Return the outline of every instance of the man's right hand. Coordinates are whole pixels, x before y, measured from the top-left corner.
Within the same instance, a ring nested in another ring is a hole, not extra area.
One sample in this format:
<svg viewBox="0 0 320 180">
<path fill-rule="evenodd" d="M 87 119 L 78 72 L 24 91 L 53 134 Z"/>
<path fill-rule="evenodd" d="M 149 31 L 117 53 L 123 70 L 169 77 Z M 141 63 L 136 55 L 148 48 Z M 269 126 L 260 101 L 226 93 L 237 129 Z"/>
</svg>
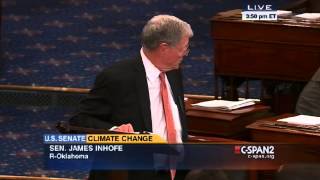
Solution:
<svg viewBox="0 0 320 180">
<path fill-rule="evenodd" d="M 127 133 L 134 133 L 134 130 L 131 124 L 129 123 L 127 124 L 123 124 L 120 126 L 114 129 L 113 130 L 113 131 Z"/>
</svg>

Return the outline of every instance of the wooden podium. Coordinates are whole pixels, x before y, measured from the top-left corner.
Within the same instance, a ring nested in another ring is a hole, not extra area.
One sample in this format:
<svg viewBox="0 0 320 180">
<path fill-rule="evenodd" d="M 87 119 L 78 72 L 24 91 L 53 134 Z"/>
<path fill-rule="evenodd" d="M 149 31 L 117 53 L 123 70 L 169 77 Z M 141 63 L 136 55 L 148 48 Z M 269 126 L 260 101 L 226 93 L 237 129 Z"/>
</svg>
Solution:
<svg viewBox="0 0 320 180">
<path fill-rule="evenodd" d="M 196 107 L 192 107 L 190 104 L 196 103 L 200 101 L 199 99 L 195 99 L 189 98 L 186 102 L 186 111 L 188 126 L 189 133 L 200 134 L 207 136 L 217 136 L 229 138 L 234 138 L 241 139 L 245 140 L 247 133 L 246 125 L 247 125 L 257 120 L 265 117 L 269 117 L 271 115 L 269 112 L 270 108 L 271 107 L 259 104 L 231 111 L 225 111 L 213 109 L 204 108 Z"/>
</svg>

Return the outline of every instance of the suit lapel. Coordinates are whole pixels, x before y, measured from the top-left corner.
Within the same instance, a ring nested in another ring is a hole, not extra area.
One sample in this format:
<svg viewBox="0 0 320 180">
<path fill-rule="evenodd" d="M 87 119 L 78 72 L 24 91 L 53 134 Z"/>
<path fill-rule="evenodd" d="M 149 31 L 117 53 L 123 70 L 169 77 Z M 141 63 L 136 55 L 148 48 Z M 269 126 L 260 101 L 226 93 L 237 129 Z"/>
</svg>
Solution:
<svg viewBox="0 0 320 180">
<path fill-rule="evenodd" d="M 148 87 L 145 70 L 142 61 L 140 57 L 138 58 L 136 58 L 136 68 L 135 66 L 136 72 L 135 83 L 136 87 L 135 87 L 137 92 L 139 104 L 141 113 L 146 130 L 151 132 L 152 130 L 152 124 L 151 115 L 149 95 Z"/>
<path fill-rule="evenodd" d="M 166 73 L 168 80 L 170 84 L 171 90 L 172 90 L 175 103 L 179 106 L 179 110 L 181 110 L 182 106 L 181 105 L 180 99 L 182 98 L 179 96 L 179 91 L 178 82 L 176 78 L 178 77 L 175 75 L 175 71 L 170 71 Z"/>
<path fill-rule="evenodd" d="M 143 65 L 141 57 L 137 57 L 135 61 L 136 61 L 135 66 L 136 73 L 135 82 L 136 88 L 138 101 L 143 120 L 146 130 L 151 132 L 152 130 L 152 123 L 150 106 L 150 102 L 148 86 L 146 76 L 145 70 Z M 171 88 L 173 93 L 173 96 L 174 100 L 178 107 L 180 116 L 181 124 L 183 131 L 183 138 L 185 141 L 186 137 L 186 127 L 184 110 L 184 106 L 182 103 L 184 102 L 180 92 L 179 92 L 182 85 L 179 82 L 178 76 L 176 71 L 171 71 L 166 73 Z"/>
<path fill-rule="evenodd" d="M 183 141 L 186 141 L 187 139 L 187 133 L 186 128 L 187 130 L 186 124 L 186 120 L 184 108 L 183 92 L 180 92 L 182 87 L 182 84 L 179 82 L 181 81 L 179 78 L 179 72 L 175 70 L 174 71 L 170 71 L 166 73 L 167 77 L 171 87 L 173 93 L 173 97 L 175 102 L 177 105 L 179 112 L 181 125 L 182 127 L 182 137 Z"/>
</svg>

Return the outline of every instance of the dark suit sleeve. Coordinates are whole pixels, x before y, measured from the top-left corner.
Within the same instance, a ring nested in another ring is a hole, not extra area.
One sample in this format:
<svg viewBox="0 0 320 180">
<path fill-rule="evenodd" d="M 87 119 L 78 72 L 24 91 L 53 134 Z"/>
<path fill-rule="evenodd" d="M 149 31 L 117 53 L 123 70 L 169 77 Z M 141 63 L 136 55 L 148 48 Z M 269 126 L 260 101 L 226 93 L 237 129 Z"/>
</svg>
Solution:
<svg viewBox="0 0 320 180">
<path fill-rule="evenodd" d="M 299 97 L 296 107 L 296 113 L 305 115 L 320 116 L 320 82 L 316 81 L 310 81 L 305 87 Z"/>
<path fill-rule="evenodd" d="M 79 112 L 74 116 L 69 121 L 71 125 L 91 128 L 108 129 L 114 126 L 108 122 L 109 117 L 110 119 L 111 113 L 111 103 L 110 90 L 112 85 L 110 80 L 108 80 L 108 75 L 104 72 L 97 76 L 93 87 L 86 98 L 80 102 Z"/>
<path fill-rule="evenodd" d="M 304 88 L 302 92 L 301 93 L 296 106 L 296 113 L 305 115 L 320 116 L 320 67 L 311 79 Z"/>
</svg>

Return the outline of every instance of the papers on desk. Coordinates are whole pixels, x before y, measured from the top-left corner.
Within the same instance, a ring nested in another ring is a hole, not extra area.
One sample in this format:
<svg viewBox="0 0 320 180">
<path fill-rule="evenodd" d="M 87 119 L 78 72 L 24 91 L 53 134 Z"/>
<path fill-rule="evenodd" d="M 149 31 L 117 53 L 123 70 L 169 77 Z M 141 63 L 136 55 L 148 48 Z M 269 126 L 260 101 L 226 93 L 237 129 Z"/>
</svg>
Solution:
<svg viewBox="0 0 320 180">
<path fill-rule="evenodd" d="M 257 100 L 253 99 L 248 99 L 240 101 L 236 101 L 218 100 L 214 100 L 206 101 L 194 104 L 191 105 L 193 106 L 208 108 L 214 108 L 216 109 L 229 111 L 249 106 L 254 105 Z"/>
<path fill-rule="evenodd" d="M 292 15 L 292 11 L 278 10 L 276 12 L 277 16 L 288 16 Z"/>
<path fill-rule="evenodd" d="M 315 20 L 320 19 L 320 13 L 305 13 L 301 14 L 295 16 L 297 17 L 311 20 Z"/>
<path fill-rule="evenodd" d="M 320 126 L 320 117 L 304 115 L 299 115 L 297 116 L 292 117 L 276 120 L 279 122 L 283 122 L 291 124 L 301 125 L 312 126 Z"/>
<path fill-rule="evenodd" d="M 233 9 L 235 10 L 230 10 L 222 12 L 217 13 L 217 15 L 226 16 L 226 17 L 238 15 L 240 16 L 242 11 L 242 9 Z"/>
<path fill-rule="evenodd" d="M 268 126 L 284 129 L 299 131 L 301 131 L 311 133 L 320 133 L 320 117 L 303 115 L 299 115 L 293 117 L 285 118 L 277 120 L 275 123 L 267 125 Z"/>
</svg>

